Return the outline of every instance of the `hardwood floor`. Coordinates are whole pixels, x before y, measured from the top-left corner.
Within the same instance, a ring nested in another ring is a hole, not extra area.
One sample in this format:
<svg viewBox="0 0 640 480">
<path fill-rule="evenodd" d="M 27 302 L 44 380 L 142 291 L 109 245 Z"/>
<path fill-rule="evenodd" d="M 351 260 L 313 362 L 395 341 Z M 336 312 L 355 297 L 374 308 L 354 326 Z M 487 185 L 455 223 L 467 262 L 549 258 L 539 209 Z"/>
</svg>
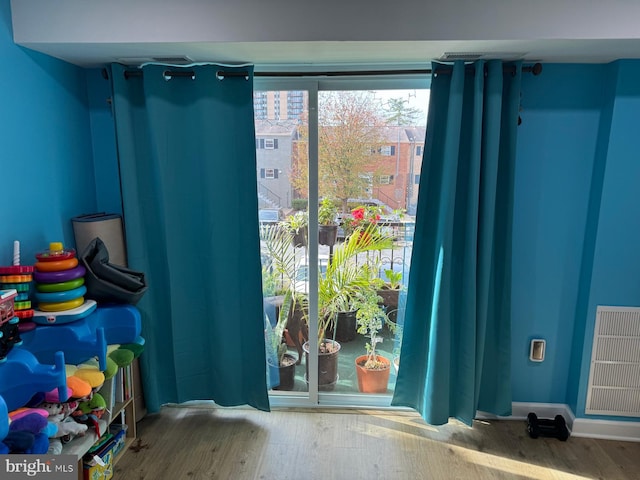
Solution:
<svg viewBox="0 0 640 480">
<path fill-rule="evenodd" d="M 139 480 L 217 479 L 226 480 L 262 479 L 266 480 L 449 479 L 600 479 L 607 480 L 640 478 L 640 443 L 622 442 L 571 437 L 566 443 L 550 438 L 529 439 L 524 421 L 477 421 L 472 429 L 455 421 L 441 427 L 428 426 L 416 413 L 383 411 L 279 409 L 269 413 L 243 408 L 227 409 L 203 406 L 199 407 L 165 407 L 160 413 L 147 416 L 138 423 L 138 440 L 115 467 L 114 479 Z"/>
</svg>

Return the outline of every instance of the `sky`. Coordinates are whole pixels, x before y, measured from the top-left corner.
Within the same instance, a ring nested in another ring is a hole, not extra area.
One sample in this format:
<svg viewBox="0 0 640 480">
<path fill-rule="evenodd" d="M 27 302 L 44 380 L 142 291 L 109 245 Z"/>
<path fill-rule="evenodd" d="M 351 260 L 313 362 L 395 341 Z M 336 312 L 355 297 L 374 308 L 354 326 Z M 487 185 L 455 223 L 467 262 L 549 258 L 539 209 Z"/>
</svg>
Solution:
<svg viewBox="0 0 640 480">
<path fill-rule="evenodd" d="M 426 121 L 428 109 L 430 89 L 407 89 L 405 90 L 379 90 L 375 91 L 375 96 L 383 101 L 383 102 L 391 98 L 402 98 L 408 100 L 408 106 L 421 110 L 424 116 L 418 123 L 419 126 L 426 126 Z"/>
</svg>

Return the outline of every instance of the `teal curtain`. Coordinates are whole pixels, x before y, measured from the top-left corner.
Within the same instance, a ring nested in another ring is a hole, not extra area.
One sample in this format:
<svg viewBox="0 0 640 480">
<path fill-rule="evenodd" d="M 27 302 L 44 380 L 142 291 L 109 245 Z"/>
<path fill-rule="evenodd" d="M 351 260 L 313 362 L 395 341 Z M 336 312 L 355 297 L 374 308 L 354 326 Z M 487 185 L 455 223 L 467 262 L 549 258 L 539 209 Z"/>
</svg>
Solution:
<svg viewBox="0 0 640 480">
<path fill-rule="evenodd" d="M 147 65 L 141 69 L 142 75 L 125 75 L 125 67 L 116 64 L 112 66 L 113 99 L 129 266 L 146 274 L 148 291 L 138 305 L 142 315 L 145 352 L 140 356 L 145 400 L 148 410 L 155 413 L 164 403 L 194 400 L 212 400 L 223 406 L 248 404 L 262 410 L 268 410 L 258 222 L 252 67 L 226 68 L 208 64 L 174 69 L 159 65 Z"/>
<path fill-rule="evenodd" d="M 429 424 L 446 424 L 451 416 L 471 425 L 477 410 L 502 415 L 511 414 L 511 380 L 510 376 L 511 242 L 514 163 L 520 92 L 521 66 L 517 64 L 507 68 L 500 60 L 467 64 L 458 61 L 454 66 L 434 65 L 424 154 L 416 216 L 415 233 L 409 277 L 399 372 L 392 404 L 417 409 Z"/>
</svg>

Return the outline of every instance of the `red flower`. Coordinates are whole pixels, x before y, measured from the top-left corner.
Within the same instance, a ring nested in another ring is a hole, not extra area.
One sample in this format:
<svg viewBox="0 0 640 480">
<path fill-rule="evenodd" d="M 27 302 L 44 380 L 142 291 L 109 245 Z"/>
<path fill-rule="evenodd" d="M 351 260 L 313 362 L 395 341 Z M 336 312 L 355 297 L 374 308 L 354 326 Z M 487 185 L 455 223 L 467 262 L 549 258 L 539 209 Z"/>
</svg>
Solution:
<svg viewBox="0 0 640 480">
<path fill-rule="evenodd" d="M 356 220 L 363 220 L 365 214 L 364 207 L 358 207 L 360 208 L 353 209 L 352 212 L 352 217 Z"/>
</svg>

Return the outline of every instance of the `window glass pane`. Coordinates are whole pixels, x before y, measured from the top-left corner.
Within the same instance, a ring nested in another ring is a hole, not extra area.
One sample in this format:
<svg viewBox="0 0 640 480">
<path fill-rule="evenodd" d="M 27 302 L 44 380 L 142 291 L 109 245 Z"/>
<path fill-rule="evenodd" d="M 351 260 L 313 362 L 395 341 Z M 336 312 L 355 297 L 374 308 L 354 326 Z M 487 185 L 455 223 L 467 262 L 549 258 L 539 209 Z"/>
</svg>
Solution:
<svg viewBox="0 0 640 480">
<path fill-rule="evenodd" d="M 361 392 L 355 362 L 356 357 L 367 354 L 366 344 L 375 344 L 377 353 L 392 362 L 399 354 L 402 330 L 404 298 L 410 265 L 414 220 L 425 135 L 429 90 L 321 90 L 318 95 L 317 123 L 317 132 L 309 132 L 309 96 L 307 91 L 295 87 L 289 90 L 256 91 L 254 98 L 256 133 L 257 175 L 262 240 L 263 288 L 266 309 L 272 312 L 266 335 L 269 351 L 269 333 L 275 329 L 280 311 L 288 292 L 296 299 L 299 312 L 304 310 L 310 286 L 309 252 L 317 253 L 320 290 L 318 294 L 319 318 L 328 311 L 322 291 L 339 259 L 339 253 L 368 219 L 373 226 L 375 234 L 386 240 L 380 247 L 357 253 L 338 269 L 342 282 L 348 274 L 367 275 L 367 282 L 374 294 L 374 307 L 380 305 L 383 323 L 376 328 L 373 336 L 365 329 L 358 332 L 357 318 L 337 314 L 334 304 L 329 318 L 338 318 L 337 323 L 330 321 L 324 336 L 341 344 L 334 379 L 326 385 L 320 377 L 321 399 L 355 396 L 354 404 L 367 405 L 370 400 L 389 404 L 395 383 L 397 369 L 391 364 L 383 397 Z M 283 350 L 302 362 L 293 366 L 295 376 L 291 385 L 283 384 L 274 396 L 308 393 L 306 353 L 300 352 L 300 344 L 309 337 L 304 316 L 298 313 L 297 317 L 291 316 Z M 328 216 L 337 224 L 334 238 L 328 237 L 320 218 L 318 241 L 309 242 L 303 223 L 308 216 L 309 178 L 318 186 L 317 197 L 331 200 L 336 210 Z M 318 171 L 309 169 L 309 138 L 318 138 Z M 362 309 L 364 299 L 361 295 L 352 307 Z"/>
<path fill-rule="evenodd" d="M 422 158 L 418 146 L 424 144 L 428 97 L 423 90 L 335 90 L 319 92 L 318 125 L 318 181 L 320 198 L 330 198 L 337 204 L 341 221 L 339 241 L 331 250 L 321 245 L 319 251 L 343 262 L 340 282 L 369 280 L 370 289 L 358 287 L 359 293 L 347 303 L 345 310 L 358 310 L 356 318 L 340 317 L 333 333 L 341 345 L 338 360 L 338 379 L 327 395 L 354 395 L 360 398 L 353 403 L 366 404 L 366 395 L 373 392 L 361 383 L 356 365 L 358 358 L 373 360 L 392 363 L 399 354 L 403 319 L 402 294 L 408 277 L 417 191 L 413 178 L 420 173 Z M 361 234 L 358 229 L 368 228 L 383 240 L 379 247 L 364 250 L 347 259 L 337 253 L 344 249 L 351 236 Z M 389 377 L 377 393 L 392 394 L 397 371 L 391 366 L 387 371 Z M 375 358 L 366 345 L 375 345 Z M 368 317 L 363 313 L 369 307 L 373 313 Z"/>
<path fill-rule="evenodd" d="M 296 92 L 276 91 L 258 91 L 254 93 L 257 174 L 264 305 L 268 322 L 264 322 L 267 353 L 282 364 L 277 367 L 279 380 L 275 388 L 278 393 L 307 391 L 302 344 L 308 337 L 302 308 L 304 304 L 302 297 L 308 284 L 304 268 L 307 263 L 307 252 L 304 224 L 296 225 L 292 220 L 300 221 L 306 217 L 306 186 L 299 181 L 293 182 L 294 172 L 307 169 L 307 143 L 305 135 L 308 120 L 307 111 L 308 100 L 307 91 Z M 270 377 L 274 377 L 274 368 L 269 367 Z M 289 108 L 288 100 L 295 103 L 295 108 Z M 291 310 L 290 316 L 286 314 L 287 309 Z"/>
</svg>

